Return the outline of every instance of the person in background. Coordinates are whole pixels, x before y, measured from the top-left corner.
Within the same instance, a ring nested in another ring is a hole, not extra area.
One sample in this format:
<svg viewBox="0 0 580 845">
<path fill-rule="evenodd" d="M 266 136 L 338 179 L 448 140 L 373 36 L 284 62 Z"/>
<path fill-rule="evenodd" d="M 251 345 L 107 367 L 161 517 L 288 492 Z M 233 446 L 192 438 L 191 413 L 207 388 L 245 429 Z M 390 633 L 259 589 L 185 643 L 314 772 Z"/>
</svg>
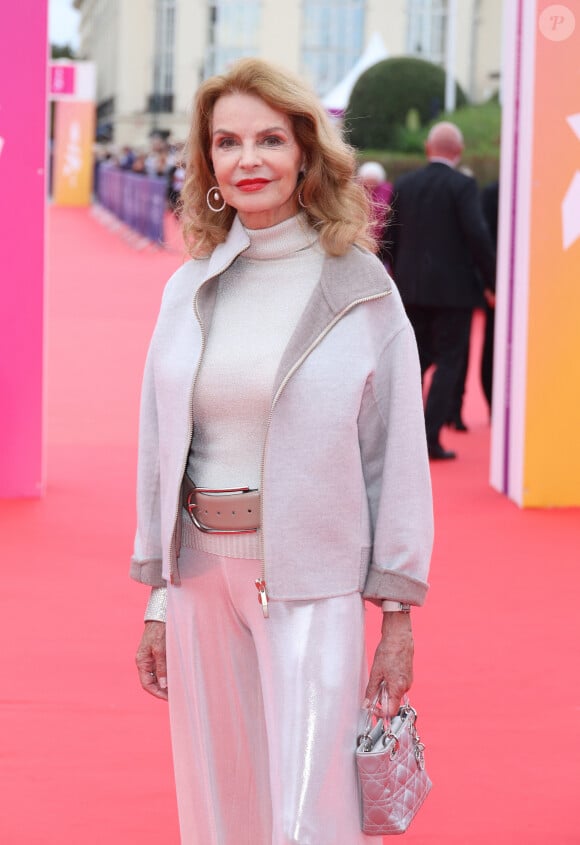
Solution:
<svg viewBox="0 0 580 845">
<path fill-rule="evenodd" d="M 152 175 L 161 178 L 168 178 L 170 167 L 168 160 L 168 152 L 165 150 L 161 150 L 155 157 L 150 175 Z"/>
<path fill-rule="evenodd" d="M 118 160 L 118 166 L 123 170 L 131 170 L 133 166 L 136 157 L 135 153 L 131 147 L 127 146 L 123 146 L 120 154 Z"/>
<path fill-rule="evenodd" d="M 468 428 L 463 419 L 463 402 L 465 397 L 467 376 L 469 367 L 470 347 L 470 340 L 473 312 L 472 312 L 463 358 L 459 373 L 452 396 L 446 422 L 447 426 L 461 432 L 466 433 Z M 465 165 L 459 165 L 458 171 L 471 178 L 475 178 L 473 170 L 469 167 Z"/>
<path fill-rule="evenodd" d="M 492 299 L 495 280 L 495 253 L 481 209 L 478 189 L 475 180 L 457 170 L 464 147 L 461 131 L 451 122 L 439 122 L 431 128 L 426 142 L 427 166 L 403 176 L 395 183 L 390 231 L 394 276 L 416 335 L 423 374 L 433 363 L 435 367 L 425 406 L 425 420 L 429 455 L 432 460 L 448 460 L 456 457 L 455 452 L 445 449 L 440 440 L 440 432 L 452 412 L 453 396 L 464 364 L 473 308 L 481 305 L 484 297 Z"/>
<path fill-rule="evenodd" d="M 136 536 L 130 574 L 152 588 L 136 660 L 142 687 L 169 705 L 181 838 L 184 845 L 379 845 L 382 839 L 361 834 L 354 754 L 362 698 L 371 700 L 384 682 L 393 716 L 412 681 L 413 642 L 410 607 L 424 602 L 433 532 L 431 492 L 416 341 L 397 291 L 372 249 L 368 201 L 355 176 L 355 155 L 332 127 L 314 92 L 288 73 L 258 59 L 246 59 L 200 85 L 192 113 L 181 218 L 192 257 L 169 280 L 147 357 L 141 407 Z M 367 680 L 364 641 L 364 599 L 383 608 L 382 633 Z"/>
<path fill-rule="evenodd" d="M 174 146 L 171 163 L 168 173 L 168 206 L 178 218 L 180 214 L 180 200 L 186 174 L 185 163 L 183 160 L 183 144 L 178 144 Z"/>
<path fill-rule="evenodd" d="M 368 161 L 359 166 L 357 173 L 357 178 L 367 193 L 371 204 L 372 234 L 377 245 L 376 251 L 388 270 L 388 252 L 386 248 L 385 237 L 392 194 L 392 184 L 387 181 L 386 171 L 380 163 L 373 161 Z"/>
<path fill-rule="evenodd" d="M 480 374 L 482 388 L 491 414 L 492 403 L 494 337 L 495 311 L 495 299 L 489 298 L 485 304 L 485 325 Z M 483 213 L 495 248 L 497 251 L 499 200 L 499 181 L 495 180 L 484 188 L 481 193 L 481 198 Z"/>
<path fill-rule="evenodd" d="M 130 169 L 132 173 L 134 173 L 145 176 L 148 175 L 146 166 L 147 154 L 144 152 L 138 152 L 135 157 Z"/>
</svg>

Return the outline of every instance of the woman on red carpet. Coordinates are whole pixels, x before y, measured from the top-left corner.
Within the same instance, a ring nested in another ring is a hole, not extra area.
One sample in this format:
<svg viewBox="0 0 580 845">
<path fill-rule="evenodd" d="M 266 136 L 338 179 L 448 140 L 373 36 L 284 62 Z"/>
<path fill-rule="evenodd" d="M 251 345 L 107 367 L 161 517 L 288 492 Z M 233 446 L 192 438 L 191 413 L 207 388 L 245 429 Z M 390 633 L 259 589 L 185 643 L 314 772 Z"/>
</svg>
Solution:
<svg viewBox="0 0 580 845">
<path fill-rule="evenodd" d="M 188 144 L 182 215 L 185 237 L 193 257 L 168 282 L 147 359 L 142 396 L 138 483 L 138 522 L 131 576 L 153 587 L 136 661 L 143 688 L 169 704 L 182 843 L 190 845 L 353 845 L 380 841 L 361 834 L 353 751 L 362 698 L 371 699 L 384 680 L 393 714 L 411 683 L 413 646 L 409 605 L 424 602 L 432 538 L 432 507 L 417 352 L 413 333 L 392 281 L 370 249 L 368 201 L 356 181 L 354 153 L 340 140 L 314 95 L 299 80 L 263 61 L 246 59 L 223 76 L 208 79 L 198 90 Z M 382 635 L 367 683 L 364 649 L 363 598 L 384 607 Z"/>
</svg>

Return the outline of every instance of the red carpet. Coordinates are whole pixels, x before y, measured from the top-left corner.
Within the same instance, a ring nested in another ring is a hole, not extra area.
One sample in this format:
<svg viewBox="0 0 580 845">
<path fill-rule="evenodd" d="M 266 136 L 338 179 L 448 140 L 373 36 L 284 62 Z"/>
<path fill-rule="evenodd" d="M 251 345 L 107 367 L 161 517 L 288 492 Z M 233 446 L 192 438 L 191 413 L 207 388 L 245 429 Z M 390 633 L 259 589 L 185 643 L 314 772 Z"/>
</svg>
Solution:
<svg viewBox="0 0 580 845">
<path fill-rule="evenodd" d="M 9 845 L 171 845 L 178 842 L 165 707 L 139 691 L 132 657 L 140 633 L 145 591 L 126 578 L 134 523 L 134 477 L 138 395 L 144 354 L 165 279 L 182 259 L 177 251 L 135 250 L 80 209 L 50 209 L 47 407 L 47 492 L 41 501 L 0 501 L 0 553 L 5 574 L 1 601 L 5 635 L 0 703 L 0 842 Z M 465 415 L 469 434 L 445 433 L 444 443 L 459 452 L 458 462 L 433 465 L 437 526 L 431 593 L 426 607 L 414 614 L 417 643 L 416 681 L 413 693 L 434 790 L 405 840 L 410 843 L 521 845 L 580 843 L 574 802 L 578 793 L 580 698 L 577 661 L 580 513 L 576 511 L 521 511 L 489 488 L 487 478 L 489 429 L 475 374 L 475 352 Z M 370 611 L 371 640 L 379 617 Z M 473 332 L 476 350 L 481 326 Z"/>
</svg>

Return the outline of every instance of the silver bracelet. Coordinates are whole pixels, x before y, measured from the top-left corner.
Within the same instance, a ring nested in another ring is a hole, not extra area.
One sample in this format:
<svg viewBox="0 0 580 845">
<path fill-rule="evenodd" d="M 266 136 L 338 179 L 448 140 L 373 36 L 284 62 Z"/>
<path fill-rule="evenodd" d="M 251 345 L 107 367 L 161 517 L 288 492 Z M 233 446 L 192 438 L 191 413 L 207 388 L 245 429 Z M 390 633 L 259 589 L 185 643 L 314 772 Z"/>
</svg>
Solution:
<svg viewBox="0 0 580 845">
<path fill-rule="evenodd" d="M 167 588 L 165 586 L 152 588 L 145 612 L 144 621 L 154 621 L 165 622 L 166 618 L 167 600 Z"/>
<path fill-rule="evenodd" d="M 389 600 L 384 600 L 382 603 L 382 612 L 395 612 L 410 613 L 411 608 L 410 604 L 397 601 Z"/>
</svg>

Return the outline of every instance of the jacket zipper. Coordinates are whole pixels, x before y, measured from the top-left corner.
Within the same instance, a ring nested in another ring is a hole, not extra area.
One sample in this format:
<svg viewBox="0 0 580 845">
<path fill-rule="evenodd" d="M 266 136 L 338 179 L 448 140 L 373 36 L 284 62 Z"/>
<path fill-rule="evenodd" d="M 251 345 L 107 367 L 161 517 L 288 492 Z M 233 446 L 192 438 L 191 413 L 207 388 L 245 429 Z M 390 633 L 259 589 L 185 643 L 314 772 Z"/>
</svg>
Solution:
<svg viewBox="0 0 580 845">
<path fill-rule="evenodd" d="M 212 276 L 204 281 L 198 288 L 195 294 L 193 302 L 193 307 L 194 313 L 200 328 L 201 336 L 201 348 L 199 358 L 191 387 L 189 398 L 189 435 L 185 452 L 182 461 L 182 469 L 180 477 L 183 478 L 187 464 L 187 460 L 191 446 L 191 439 L 193 432 L 193 400 L 194 392 L 204 353 L 206 344 L 206 337 L 204 328 L 198 308 L 198 295 L 202 285 L 206 283 L 216 276 Z M 179 517 L 179 513 L 181 500 L 181 483 L 180 485 L 174 520 L 174 525 L 173 532 L 170 544 L 169 557 L 169 569 L 170 581 L 171 585 L 179 583 L 177 576 L 177 571 L 176 528 Z M 221 275 L 233 262 L 237 256 L 235 256 L 220 272 Z"/>
<path fill-rule="evenodd" d="M 339 321 L 351 310 L 358 305 L 383 298 L 391 294 L 390 289 L 383 292 L 355 300 L 339 312 L 328 325 L 304 352 L 287 373 L 273 398 L 267 422 L 260 471 L 260 524 L 261 568 L 260 578 L 256 579 L 255 584 L 258 590 L 258 597 L 265 618 L 269 617 L 266 571 L 266 563 L 264 547 L 264 520 L 263 516 L 265 459 L 269 432 L 275 406 L 283 390 L 290 379 L 306 359 Z"/>
</svg>

